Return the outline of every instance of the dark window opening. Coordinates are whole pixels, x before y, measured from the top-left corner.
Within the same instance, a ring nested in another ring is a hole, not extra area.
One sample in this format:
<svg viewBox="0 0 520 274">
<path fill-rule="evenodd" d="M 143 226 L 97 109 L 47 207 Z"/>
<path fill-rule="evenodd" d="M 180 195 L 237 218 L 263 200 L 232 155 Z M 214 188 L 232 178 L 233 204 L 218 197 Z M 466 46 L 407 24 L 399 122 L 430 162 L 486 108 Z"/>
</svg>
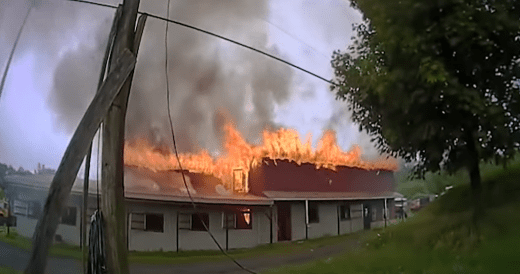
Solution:
<svg viewBox="0 0 520 274">
<path fill-rule="evenodd" d="M 340 208 L 340 219 L 343 220 L 350 220 L 351 218 L 350 210 L 350 206 L 348 205 L 341 205 Z"/>
<path fill-rule="evenodd" d="M 67 207 L 66 209 L 65 207 L 63 214 L 62 212 L 61 220 L 61 224 L 64 224 L 74 226 L 76 225 L 76 216 L 77 212 L 76 207 Z"/>
<path fill-rule="evenodd" d="M 196 214 L 193 214 L 191 215 L 192 219 L 191 226 L 191 230 L 200 231 L 206 231 L 206 227 L 205 229 L 204 224 L 209 228 L 209 215 L 206 213 L 200 213 Z"/>
<path fill-rule="evenodd" d="M 164 219 L 163 214 L 146 214 L 145 217 L 146 217 L 145 228 L 146 231 L 161 232 L 165 231 L 164 230 Z"/>
<path fill-rule="evenodd" d="M 319 223 L 319 218 L 318 203 L 313 202 L 309 202 L 308 205 L 308 219 L 309 223 Z"/>
</svg>

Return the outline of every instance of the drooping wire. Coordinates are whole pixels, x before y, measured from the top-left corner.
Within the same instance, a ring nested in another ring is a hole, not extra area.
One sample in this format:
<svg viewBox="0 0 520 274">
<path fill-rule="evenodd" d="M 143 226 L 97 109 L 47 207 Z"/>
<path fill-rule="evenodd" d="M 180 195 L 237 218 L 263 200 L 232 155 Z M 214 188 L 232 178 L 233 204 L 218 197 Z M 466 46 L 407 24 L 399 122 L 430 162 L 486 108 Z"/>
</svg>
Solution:
<svg viewBox="0 0 520 274">
<path fill-rule="evenodd" d="M 9 70 L 10 64 L 14 55 L 14 53 L 18 43 L 21 36 L 22 31 L 25 25 L 33 6 L 33 3 L 31 3 L 26 15 L 20 28 L 17 35 L 7 61 L 6 66 L 4 70 L 0 84 L 0 99 L 2 94 L 3 89 L 7 76 Z"/>
<path fill-rule="evenodd" d="M 150 17 L 161 20 L 181 26 L 201 32 L 218 38 L 234 44 L 248 49 L 256 52 L 263 55 L 276 60 L 294 68 L 313 76 L 334 86 L 339 86 L 332 81 L 327 79 L 312 72 L 294 64 L 268 53 L 239 42 L 225 37 L 209 31 L 177 21 L 162 17 L 154 14 L 150 14 L 145 12 L 137 12 L 140 14 L 145 14 Z M 118 8 L 112 5 L 99 3 L 94 2 L 85 0 L 66 0 L 69 1 L 90 4 L 105 7 L 114 8 Z"/>
<path fill-rule="evenodd" d="M 164 42 L 165 50 L 165 71 L 166 85 L 167 105 L 167 109 L 170 127 L 175 155 L 177 160 L 182 177 L 184 185 L 186 189 L 192 205 L 195 210 L 197 209 L 196 205 L 192 196 L 185 177 L 184 170 L 181 163 L 176 144 L 175 136 L 171 114 L 170 105 L 170 93 L 168 71 L 168 32 L 168 23 L 166 23 L 165 32 L 165 38 Z M 209 229 L 208 225 L 201 216 L 199 212 L 195 212 L 201 221 L 205 229 L 223 254 L 233 261 L 237 266 L 249 273 L 256 274 L 256 273 L 242 265 L 227 253 L 222 247 L 214 236 Z M 167 18 L 169 18 L 170 4 L 170 0 L 168 0 L 167 9 Z"/>
</svg>

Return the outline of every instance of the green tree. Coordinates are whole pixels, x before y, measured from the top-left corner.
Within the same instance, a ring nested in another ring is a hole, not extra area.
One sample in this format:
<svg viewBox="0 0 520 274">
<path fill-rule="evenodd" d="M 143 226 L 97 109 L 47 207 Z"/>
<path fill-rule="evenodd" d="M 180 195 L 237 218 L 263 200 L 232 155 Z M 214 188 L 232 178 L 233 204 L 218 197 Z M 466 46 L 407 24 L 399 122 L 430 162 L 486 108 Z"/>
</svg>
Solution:
<svg viewBox="0 0 520 274">
<path fill-rule="evenodd" d="M 467 168 L 477 205 L 481 190 L 479 162 L 490 160 L 505 164 L 512 158 L 519 145 L 518 141 L 520 125 L 520 97 L 518 77 L 520 73 L 520 1 L 510 0 L 352 0 L 352 5 L 364 14 L 364 23 L 354 26 L 358 36 L 353 37 L 354 43 L 345 52 L 335 51 L 332 58 L 336 85 L 332 87 L 339 99 L 346 100 L 356 122 L 372 136 L 380 151 L 417 163 L 413 172 L 420 177 L 427 171 L 445 170 L 451 172 Z"/>
</svg>

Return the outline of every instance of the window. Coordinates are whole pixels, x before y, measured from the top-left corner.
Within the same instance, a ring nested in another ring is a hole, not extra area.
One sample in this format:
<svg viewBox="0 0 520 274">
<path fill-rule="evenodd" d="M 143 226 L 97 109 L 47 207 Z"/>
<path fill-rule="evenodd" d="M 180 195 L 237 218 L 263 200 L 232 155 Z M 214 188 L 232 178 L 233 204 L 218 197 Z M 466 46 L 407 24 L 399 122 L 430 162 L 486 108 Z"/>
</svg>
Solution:
<svg viewBox="0 0 520 274">
<path fill-rule="evenodd" d="M 146 214 L 145 226 L 145 230 L 148 231 L 159 232 L 163 232 L 164 230 L 164 219 L 163 214 Z"/>
<path fill-rule="evenodd" d="M 209 215 L 206 213 L 199 213 L 197 214 L 193 214 L 191 215 L 192 221 L 191 230 L 200 231 L 206 231 L 204 224 L 209 228 Z"/>
<path fill-rule="evenodd" d="M 135 213 L 131 213 L 131 229 L 135 230 L 139 230 L 155 232 L 164 232 L 164 218 L 163 214 L 153 214 Z"/>
<path fill-rule="evenodd" d="M 309 202 L 308 205 L 308 219 L 309 223 L 319 223 L 319 218 L 318 203 L 314 202 Z"/>
<path fill-rule="evenodd" d="M 145 230 L 145 214 L 139 213 L 131 213 L 131 229 L 136 230 Z"/>
<path fill-rule="evenodd" d="M 68 207 L 63 210 L 61 218 L 61 224 L 64 224 L 74 226 L 76 225 L 76 216 L 77 212 L 76 207 Z"/>
<path fill-rule="evenodd" d="M 24 201 L 18 200 L 14 200 L 13 205 L 13 213 L 19 215 L 27 216 L 28 208 L 28 203 Z"/>
<path fill-rule="evenodd" d="M 340 219 L 343 220 L 350 220 L 351 218 L 350 210 L 350 206 L 348 205 L 340 205 Z"/>
<path fill-rule="evenodd" d="M 209 228 L 209 215 L 206 213 L 202 213 L 184 214 L 180 213 L 179 216 L 179 229 L 183 229 L 195 231 L 206 231 L 204 224 Z"/>
<path fill-rule="evenodd" d="M 252 229 L 252 215 L 251 210 L 247 209 L 242 211 L 236 212 L 224 212 L 223 215 L 223 228 L 234 229 Z"/>
<path fill-rule="evenodd" d="M 377 213 L 376 215 L 377 211 L 377 208 L 374 207 L 372 211 L 372 221 L 376 221 L 377 219 Z"/>
<path fill-rule="evenodd" d="M 252 215 L 250 210 L 245 210 L 247 211 L 242 211 L 236 214 L 236 220 L 235 229 L 252 229 Z"/>
</svg>

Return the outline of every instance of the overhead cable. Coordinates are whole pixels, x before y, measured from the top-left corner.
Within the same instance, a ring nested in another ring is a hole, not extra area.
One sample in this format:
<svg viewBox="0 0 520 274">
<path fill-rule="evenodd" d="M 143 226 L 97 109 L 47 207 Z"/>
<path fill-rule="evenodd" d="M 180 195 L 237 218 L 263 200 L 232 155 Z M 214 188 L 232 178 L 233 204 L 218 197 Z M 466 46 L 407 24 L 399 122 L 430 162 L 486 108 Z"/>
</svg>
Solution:
<svg viewBox="0 0 520 274">
<path fill-rule="evenodd" d="M 188 24 L 162 17 L 154 14 L 150 14 L 145 12 L 137 12 L 140 14 L 145 14 L 150 17 L 161 20 L 181 26 L 201 32 L 218 38 L 234 44 L 248 49 L 256 52 L 263 55 L 276 60 L 299 70 L 315 77 L 332 85 L 337 86 L 337 84 L 332 81 L 327 79 L 312 72 L 294 64 L 273 55 L 261 50 L 252 47 L 242 43 L 223 36 L 217 34 Z M 117 8 L 116 6 L 107 4 L 99 3 L 94 2 L 85 0 L 66 0 L 69 1 L 90 4 L 105 7 L 113 8 Z"/>
<path fill-rule="evenodd" d="M 188 186 L 178 153 L 171 114 L 170 105 L 170 92 L 168 72 L 168 24 L 167 22 L 165 30 L 165 38 L 164 42 L 165 48 L 165 75 L 166 81 L 167 103 L 167 109 L 168 115 L 172 138 L 173 143 L 174 151 L 179 167 L 182 177 L 184 185 L 193 207 L 196 210 L 197 208 Z M 252 274 L 257 274 L 242 265 L 227 253 L 222 247 L 212 233 L 200 213 L 196 211 L 195 213 L 201 221 L 205 229 L 222 253 L 235 263 L 239 267 L 245 271 Z M 168 0 L 167 11 L 167 17 L 169 17 L 170 4 L 170 0 Z"/>
</svg>

